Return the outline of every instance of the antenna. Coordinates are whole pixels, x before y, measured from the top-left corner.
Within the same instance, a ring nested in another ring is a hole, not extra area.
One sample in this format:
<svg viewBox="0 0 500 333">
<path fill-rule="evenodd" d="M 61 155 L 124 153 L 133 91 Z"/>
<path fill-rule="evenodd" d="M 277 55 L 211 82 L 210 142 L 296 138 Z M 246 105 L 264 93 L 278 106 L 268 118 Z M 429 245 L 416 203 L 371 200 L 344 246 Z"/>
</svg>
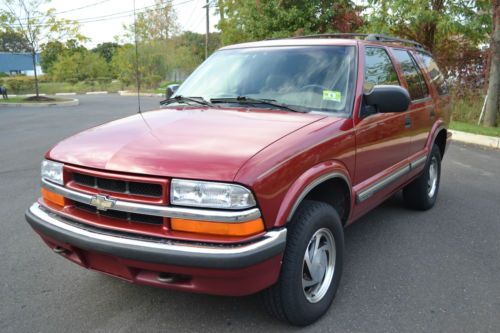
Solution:
<svg viewBox="0 0 500 333">
<path fill-rule="evenodd" d="M 140 79 L 139 75 L 140 75 L 139 69 L 138 54 L 138 49 L 137 32 L 136 7 L 135 0 L 133 0 L 134 21 L 134 32 L 135 52 L 135 61 L 136 79 L 137 93 L 138 109 L 138 113 L 141 113 L 141 109 L 140 90 Z"/>
</svg>

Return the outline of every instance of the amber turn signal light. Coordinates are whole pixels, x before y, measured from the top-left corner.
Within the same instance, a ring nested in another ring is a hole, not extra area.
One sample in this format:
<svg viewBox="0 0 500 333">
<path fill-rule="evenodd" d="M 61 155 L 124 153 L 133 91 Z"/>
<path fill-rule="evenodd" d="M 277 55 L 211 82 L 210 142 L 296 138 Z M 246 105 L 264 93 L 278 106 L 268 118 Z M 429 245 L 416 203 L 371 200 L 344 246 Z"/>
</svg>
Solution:
<svg viewBox="0 0 500 333">
<path fill-rule="evenodd" d="M 189 232 L 203 234 L 227 236 L 236 236 L 238 237 L 254 235 L 264 231 L 264 225 L 261 218 L 245 222 L 237 223 L 218 222 L 202 221 L 182 219 L 172 218 L 171 221 L 171 229 L 177 231 Z"/>
<path fill-rule="evenodd" d="M 43 188 L 42 187 L 41 192 L 42 196 L 45 201 L 55 204 L 59 206 L 64 206 L 65 204 L 65 198 L 61 195 L 51 192 Z"/>
</svg>

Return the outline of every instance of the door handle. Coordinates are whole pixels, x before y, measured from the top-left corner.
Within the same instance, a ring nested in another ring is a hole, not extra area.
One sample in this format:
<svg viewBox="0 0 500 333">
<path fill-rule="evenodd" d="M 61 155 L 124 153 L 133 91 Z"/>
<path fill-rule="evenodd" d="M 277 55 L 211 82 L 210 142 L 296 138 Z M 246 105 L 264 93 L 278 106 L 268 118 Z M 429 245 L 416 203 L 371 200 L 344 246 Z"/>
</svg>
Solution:
<svg viewBox="0 0 500 333">
<path fill-rule="evenodd" d="M 405 118 L 405 128 L 411 128 L 412 126 L 412 121 L 410 116 L 408 114 Z"/>
<path fill-rule="evenodd" d="M 435 109 L 433 108 L 432 108 L 429 113 L 430 119 L 433 120 L 435 119 L 436 115 Z"/>
</svg>

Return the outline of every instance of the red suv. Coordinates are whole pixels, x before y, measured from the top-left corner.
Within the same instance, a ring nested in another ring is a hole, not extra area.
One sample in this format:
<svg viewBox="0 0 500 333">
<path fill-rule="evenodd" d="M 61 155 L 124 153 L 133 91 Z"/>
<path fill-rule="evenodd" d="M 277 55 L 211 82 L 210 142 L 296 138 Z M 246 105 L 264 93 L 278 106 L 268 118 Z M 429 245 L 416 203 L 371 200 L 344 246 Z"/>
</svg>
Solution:
<svg viewBox="0 0 500 333">
<path fill-rule="evenodd" d="M 105 124 L 80 133 L 61 142 L 47 152 L 41 168 L 42 197 L 26 211 L 27 221 L 53 251 L 79 265 L 137 283 L 192 292 L 237 296 L 264 291 L 265 304 L 272 314 L 295 325 L 308 325 L 327 311 L 339 286 L 343 266 L 344 228 L 402 188 L 405 203 L 411 208 L 425 210 L 433 207 L 438 193 L 442 158 L 451 135 L 447 130 L 450 114 L 448 91 L 444 78 L 430 54 L 415 42 L 378 35 L 322 35 L 233 45 L 219 50 L 201 65 L 178 89 L 171 87 L 162 108 Z"/>
</svg>

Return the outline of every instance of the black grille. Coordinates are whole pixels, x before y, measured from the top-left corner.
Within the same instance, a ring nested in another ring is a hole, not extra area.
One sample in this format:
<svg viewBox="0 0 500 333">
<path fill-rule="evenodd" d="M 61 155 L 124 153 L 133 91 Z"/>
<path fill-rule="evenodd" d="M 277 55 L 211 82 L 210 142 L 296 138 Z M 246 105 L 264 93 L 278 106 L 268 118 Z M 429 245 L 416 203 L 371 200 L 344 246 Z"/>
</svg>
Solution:
<svg viewBox="0 0 500 333">
<path fill-rule="evenodd" d="M 96 207 L 86 204 L 78 202 L 75 202 L 74 205 L 77 208 L 85 211 L 91 213 L 98 214 L 102 216 L 134 222 L 151 224 L 158 225 L 163 225 L 163 218 L 158 216 L 154 216 L 142 214 L 131 213 L 113 210 L 101 211 L 96 209 Z"/>
<path fill-rule="evenodd" d="M 158 184 L 118 180 L 107 178 L 96 177 L 79 173 L 73 173 L 73 178 L 74 182 L 80 185 L 104 190 L 112 192 L 153 197 L 162 197 L 163 191 L 162 186 Z"/>
</svg>

